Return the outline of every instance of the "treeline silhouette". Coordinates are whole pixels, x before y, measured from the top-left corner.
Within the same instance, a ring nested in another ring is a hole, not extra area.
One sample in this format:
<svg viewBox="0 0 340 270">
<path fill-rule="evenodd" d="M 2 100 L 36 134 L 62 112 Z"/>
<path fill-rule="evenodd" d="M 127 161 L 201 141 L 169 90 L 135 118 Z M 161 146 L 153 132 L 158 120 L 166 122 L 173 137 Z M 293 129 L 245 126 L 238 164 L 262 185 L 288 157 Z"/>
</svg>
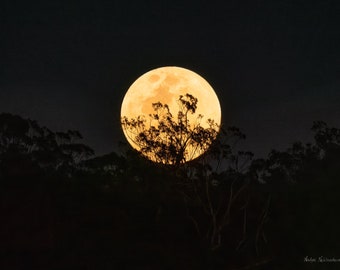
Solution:
<svg viewBox="0 0 340 270">
<path fill-rule="evenodd" d="M 0 176 L 1 194 L 0 251 L 0 269 L 265 269 L 322 269 L 340 266 L 336 264 L 311 264 L 303 261 L 305 257 L 319 257 L 338 258 L 339 245 L 340 129 L 329 127 L 323 122 L 315 122 L 312 127 L 314 141 L 310 143 L 295 142 L 285 151 L 272 150 L 266 159 L 257 159 L 252 152 L 238 150 L 245 135 L 235 126 L 221 131 L 217 139 L 206 153 L 195 160 L 175 166 L 151 162 L 125 144 L 121 145 L 121 153 L 112 153 L 97 157 L 91 148 L 81 143 L 82 137 L 78 131 L 55 132 L 41 126 L 35 121 L 4 112 L 0 116 Z"/>
</svg>

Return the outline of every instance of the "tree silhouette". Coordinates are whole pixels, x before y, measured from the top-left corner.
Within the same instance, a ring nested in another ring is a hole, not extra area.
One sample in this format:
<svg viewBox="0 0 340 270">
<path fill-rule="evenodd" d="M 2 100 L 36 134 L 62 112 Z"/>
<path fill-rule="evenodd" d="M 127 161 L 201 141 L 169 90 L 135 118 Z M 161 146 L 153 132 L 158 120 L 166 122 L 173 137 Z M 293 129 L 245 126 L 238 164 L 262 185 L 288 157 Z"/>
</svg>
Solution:
<svg viewBox="0 0 340 270">
<path fill-rule="evenodd" d="M 284 151 L 272 150 L 267 159 L 262 161 L 257 168 L 259 173 L 263 174 L 262 178 L 268 190 L 272 195 L 273 201 L 273 213 L 271 218 L 272 224 L 276 229 L 275 237 L 279 244 L 276 248 L 278 254 L 284 254 L 283 256 L 293 262 L 302 258 L 307 254 L 332 254 L 339 240 L 339 234 L 338 230 L 339 218 L 333 214 L 340 209 L 338 197 L 340 171 L 339 167 L 340 157 L 340 129 L 328 126 L 325 122 L 317 121 L 313 123 L 312 130 L 314 134 L 314 141 L 309 143 L 295 142 Z"/>
<path fill-rule="evenodd" d="M 267 195 L 263 195 L 258 188 L 259 183 L 252 164 L 253 153 L 246 151 L 236 151 L 238 143 L 245 139 L 245 135 L 236 127 L 229 127 L 226 129 L 221 129 L 221 132 L 210 148 L 204 155 L 193 162 L 182 168 L 182 177 L 178 189 L 182 194 L 188 218 L 193 224 L 198 236 L 211 251 L 220 249 L 224 243 L 228 242 L 229 247 L 233 247 L 238 252 L 255 247 L 256 253 L 260 253 L 259 248 L 266 236 L 264 230 L 264 223 L 266 222 L 270 199 Z"/>
<path fill-rule="evenodd" d="M 171 182 L 174 188 L 182 198 L 187 217 L 193 225 L 199 237 L 210 250 L 215 250 L 221 247 L 223 238 L 235 238 L 235 234 L 227 236 L 232 232 L 236 232 L 234 228 L 230 228 L 231 224 L 235 222 L 242 225 L 243 230 L 237 240 L 233 239 L 235 248 L 240 248 L 252 235 L 256 235 L 253 242 L 257 251 L 261 239 L 265 237 L 263 225 L 267 217 L 267 211 L 270 199 L 266 197 L 254 203 L 250 197 L 255 196 L 251 190 L 257 179 L 251 176 L 250 164 L 254 154 L 246 151 L 235 151 L 237 144 L 246 137 L 237 127 L 220 128 L 211 118 L 207 122 L 209 127 L 205 128 L 200 124 L 204 116 L 198 115 L 193 124 L 189 122 L 189 115 L 196 112 L 198 100 L 190 94 L 178 98 L 179 112 L 175 118 L 172 114 L 168 106 L 159 102 L 153 104 L 154 114 L 149 115 L 150 119 L 148 123 L 145 117 L 139 116 L 130 120 L 126 117 L 122 117 L 122 125 L 126 135 L 138 148 L 142 156 L 162 164 L 183 165 L 174 170 L 167 171 L 161 179 L 165 179 L 167 174 L 171 175 Z M 252 232 L 245 229 L 247 226 L 255 228 Z M 186 163 L 199 155 L 204 154 L 192 162 Z M 246 216 L 249 211 L 257 218 Z"/>
<path fill-rule="evenodd" d="M 57 172 L 66 175 L 70 175 L 83 160 L 93 155 L 94 151 L 90 147 L 78 142 L 83 137 L 78 131 L 70 130 L 66 132 L 53 132 L 48 128 L 39 126 L 37 122 L 29 119 L 25 119 L 19 116 L 6 113 L 0 114 L 0 175 L 3 174 L 5 176 L 19 173 L 24 174 L 31 170 L 38 171 L 36 170 L 52 173 Z M 22 166 L 21 170 L 18 166 Z"/>
<path fill-rule="evenodd" d="M 168 105 L 160 102 L 151 104 L 155 113 L 149 115 L 150 122 L 143 116 L 139 116 L 135 118 L 129 119 L 125 116 L 122 117 L 121 122 L 124 132 L 137 148 L 143 156 L 153 161 L 164 164 L 179 165 L 191 160 L 197 157 L 206 151 L 215 139 L 218 133 L 219 127 L 211 118 L 207 120 L 208 127 L 206 128 L 200 125 L 204 115 L 198 115 L 194 124 L 189 122 L 189 114 L 195 114 L 197 107 L 198 99 L 188 93 L 185 95 L 180 95 L 178 101 L 179 110 L 177 116 L 173 116 Z"/>
<path fill-rule="evenodd" d="M 178 100 L 182 112 L 173 118 L 166 105 L 155 103 L 156 111 L 138 132 L 131 126 L 136 135 L 155 136 L 151 130 L 172 132 L 173 151 L 162 139 L 170 140 L 172 136 L 157 138 L 160 145 L 169 151 L 167 158 L 158 160 L 164 164 L 178 164 L 182 166 L 160 166 L 128 147 L 122 155 L 114 152 L 89 159 L 91 149 L 79 143 L 81 136 L 78 131 L 55 132 L 40 126 L 34 121 L 10 114 L 0 113 L 0 194 L 2 205 L 0 230 L 4 239 L 0 244 L 0 248 L 14 254 L 3 259 L 12 264 L 12 257 L 21 255 L 23 250 L 36 254 L 35 261 L 53 262 L 57 266 L 75 262 L 73 268 L 83 267 L 78 260 L 70 260 L 69 252 L 75 252 L 81 258 L 85 251 L 91 262 L 101 264 L 104 256 L 112 256 L 112 261 L 105 262 L 105 266 L 117 267 L 117 261 L 130 262 L 122 268 L 147 267 L 151 269 L 169 268 L 168 262 L 177 269 L 191 269 L 254 269 L 262 266 L 266 268 L 295 269 L 307 254 L 326 254 L 335 257 L 340 237 L 338 226 L 340 175 L 340 129 L 331 127 L 322 121 L 313 124 L 314 139 L 311 143 L 295 142 L 284 151 L 273 150 L 267 158 L 254 159 L 252 152 L 240 151 L 239 143 L 246 137 L 237 127 L 230 127 L 208 135 L 216 138 L 205 153 L 191 162 L 186 154 L 196 150 L 190 147 L 198 144 L 197 152 L 203 143 L 195 135 L 199 122 L 186 126 L 185 118 L 195 113 L 197 101 L 189 96 L 183 96 Z M 139 256 L 136 264 L 127 260 L 131 252 Z M 186 262 L 171 261 L 177 257 Z M 173 132 L 182 128 L 182 135 Z M 129 135 L 146 143 L 144 138 L 137 138 Z M 165 124 L 172 124 L 167 130 Z M 161 156 L 160 149 L 154 149 Z"/>
</svg>

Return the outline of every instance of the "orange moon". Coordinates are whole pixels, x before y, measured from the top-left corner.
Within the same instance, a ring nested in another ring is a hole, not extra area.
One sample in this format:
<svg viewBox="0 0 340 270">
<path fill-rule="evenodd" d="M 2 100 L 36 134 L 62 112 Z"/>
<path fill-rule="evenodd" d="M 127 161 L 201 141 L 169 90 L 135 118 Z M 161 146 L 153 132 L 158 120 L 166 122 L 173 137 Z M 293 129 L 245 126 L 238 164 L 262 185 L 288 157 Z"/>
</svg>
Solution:
<svg viewBox="0 0 340 270">
<path fill-rule="evenodd" d="M 121 107 L 121 117 L 133 118 L 144 115 L 146 119 L 154 112 L 152 107 L 152 103 L 160 102 L 168 105 L 172 114 L 177 116 L 178 110 L 178 100 L 180 95 L 190 94 L 198 99 L 197 108 L 195 114 L 189 116 L 189 121 L 194 122 L 199 114 L 203 115 L 201 122 L 201 127 L 208 128 L 207 120 L 212 119 L 219 127 L 221 123 L 221 109 L 218 97 L 212 87 L 203 77 L 192 71 L 184 68 L 173 66 L 167 66 L 151 70 L 139 77 L 129 88 L 124 97 Z M 127 135 L 124 129 L 123 130 L 126 138 L 132 147 L 139 151 L 139 148 Z"/>
</svg>

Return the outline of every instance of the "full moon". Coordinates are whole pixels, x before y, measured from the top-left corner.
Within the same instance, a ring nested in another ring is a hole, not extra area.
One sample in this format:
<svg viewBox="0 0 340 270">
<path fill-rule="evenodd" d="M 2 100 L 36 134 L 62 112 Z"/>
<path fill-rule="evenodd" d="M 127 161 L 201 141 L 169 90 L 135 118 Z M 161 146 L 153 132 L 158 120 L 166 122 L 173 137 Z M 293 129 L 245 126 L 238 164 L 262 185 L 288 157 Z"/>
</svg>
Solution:
<svg viewBox="0 0 340 270">
<path fill-rule="evenodd" d="M 121 117 L 126 117 L 130 119 L 140 116 L 145 116 L 146 120 L 154 111 L 152 104 L 159 102 L 168 105 L 172 115 L 176 116 L 179 110 L 178 101 L 180 95 L 184 96 L 188 93 L 198 99 L 196 112 L 188 117 L 190 122 L 197 121 L 197 115 L 203 115 L 200 125 L 204 128 L 210 127 L 206 120 L 211 119 L 220 127 L 221 121 L 221 107 L 217 95 L 211 86 L 203 77 L 192 71 L 184 68 L 172 66 L 158 68 L 147 72 L 138 78 L 130 87 L 126 93 L 121 106 Z M 131 146 L 137 150 L 140 150 L 138 145 L 134 143 L 123 128 L 125 136 Z M 197 158 L 201 153 L 189 158 L 192 159 Z"/>
</svg>

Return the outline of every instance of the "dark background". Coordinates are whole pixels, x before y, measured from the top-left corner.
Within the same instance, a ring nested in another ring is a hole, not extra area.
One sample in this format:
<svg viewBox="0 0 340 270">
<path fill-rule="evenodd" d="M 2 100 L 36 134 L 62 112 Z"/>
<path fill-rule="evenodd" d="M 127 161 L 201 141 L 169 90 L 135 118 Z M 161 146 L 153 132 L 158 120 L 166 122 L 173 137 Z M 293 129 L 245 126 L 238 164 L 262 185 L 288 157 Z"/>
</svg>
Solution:
<svg viewBox="0 0 340 270">
<path fill-rule="evenodd" d="M 309 141 L 311 134 L 310 129 L 313 120 L 324 120 L 331 126 L 339 126 L 340 113 L 339 68 L 340 45 L 339 32 L 339 4 L 336 0 L 312 1 L 287 0 L 271 1 L 224 1 L 217 4 L 211 1 L 4 1 L 2 5 L 0 40 L 2 47 L 0 82 L 0 111 L 9 112 L 34 119 L 54 130 L 77 129 L 84 135 L 86 143 L 95 149 L 98 155 L 116 150 L 118 141 L 124 140 L 119 123 L 120 105 L 127 89 L 137 77 L 151 69 L 167 65 L 175 65 L 191 69 L 205 78 L 217 92 L 222 106 L 224 124 L 239 126 L 248 135 L 244 147 L 260 156 L 265 155 L 273 148 L 282 149 L 295 140 Z"/>
</svg>

